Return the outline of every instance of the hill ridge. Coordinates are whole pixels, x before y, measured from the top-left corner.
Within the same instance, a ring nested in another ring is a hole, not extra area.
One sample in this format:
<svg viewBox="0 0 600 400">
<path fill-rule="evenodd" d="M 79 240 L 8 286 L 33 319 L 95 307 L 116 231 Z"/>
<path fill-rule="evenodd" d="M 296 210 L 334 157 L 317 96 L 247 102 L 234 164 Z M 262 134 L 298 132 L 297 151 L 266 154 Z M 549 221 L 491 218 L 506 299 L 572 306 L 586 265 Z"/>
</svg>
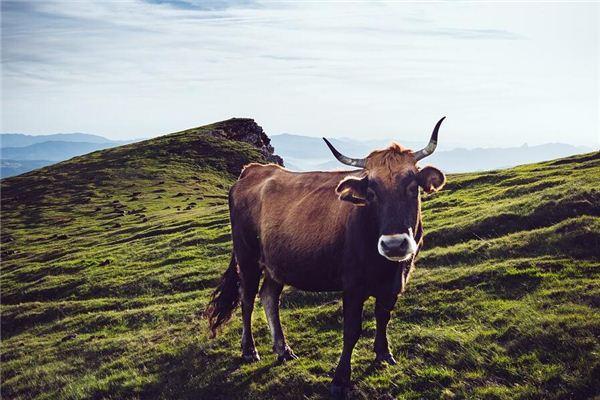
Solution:
<svg viewBox="0 0 600 400">
<path fill-rule="evenodd" d="M 99 151 L 16 177 L 2 179 L 2 272 L 2 395 L 11 398 L 150 398 L 213 399 L 322 398 L 327 395 L 331 368 L 335 365 L 341 341 L 341 303 L 338 293 L 313 294 L 287 288 L 282 299 L 282 320 L 289 340 L 301 359 L 279 366 L 271 354 L 268 330 L 262 312 L 255 313 L 256 338 L 263 360 L 255 365 L 240 365 L 238 315 L 217 340 L 208 341 L 206 323 L 198 316 L 228 263 L 231 249 L 226 194 L 245 162 L 268 162 L 264 152 L 270 143 L 264 140 L 257 146 L 230 138 L 241 131 L 221 129 L 225 121 L 125 146 Z M 599 152 L 499 171 L 450 175 L 448 188 L 423 199 L 425 246 L 406 294 L 398 301 L 390 326 L 391 347 L 400 365 L 383 370 L 372 369 L 373 301 L 367 302 L 363 338 L 359 341 L 353 362 L 358 383 L 353 398 L 368 399 L 390 396 L 411 399 L 468 398 L 522 399 L 584 398 L 599 395 L 597 383 L 600 372 L 600 288 L 600 234 L 598 184 L 600 173 Z M 247 125 L 260 138 L 253 124 Z"/>
</svg>

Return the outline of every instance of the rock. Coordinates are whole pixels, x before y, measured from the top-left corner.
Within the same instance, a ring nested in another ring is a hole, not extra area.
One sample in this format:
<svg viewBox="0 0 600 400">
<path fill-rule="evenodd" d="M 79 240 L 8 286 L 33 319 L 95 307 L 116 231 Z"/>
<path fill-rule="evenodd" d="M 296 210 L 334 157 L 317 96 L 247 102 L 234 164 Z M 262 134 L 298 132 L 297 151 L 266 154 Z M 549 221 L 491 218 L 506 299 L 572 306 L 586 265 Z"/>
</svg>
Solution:
<svg viewBox="0 0 600 400">
<path fill-rule="evenodd" d="M 270 139 L 263 130 L 253 119 L 245 118 L 232 118 L 232 119 L 218 123 L 215 130 L 209 133 L 215 137 L 221 137 L 229 140 L 233 140 L 245 142 L 257 147 L 268 161 L 279 165 L 283 165 L 283 158 L 274 154 L 274 149 L 270 143 Z"/>
</svg>

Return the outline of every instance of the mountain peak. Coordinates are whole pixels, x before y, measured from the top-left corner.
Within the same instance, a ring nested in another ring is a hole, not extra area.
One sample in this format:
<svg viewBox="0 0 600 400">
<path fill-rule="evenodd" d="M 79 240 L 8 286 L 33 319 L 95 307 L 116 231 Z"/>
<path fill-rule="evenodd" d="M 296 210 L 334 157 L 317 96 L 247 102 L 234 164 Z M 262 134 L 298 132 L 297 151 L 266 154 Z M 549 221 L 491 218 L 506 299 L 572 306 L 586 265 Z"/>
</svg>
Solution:
<svg viewBox="0 0 600 400">
<path fill-rule="evenodd" d="M 211 125 L 212 130 L 208 133 L 215 137 L 219 137 L 227 139 L 245 142 L 257 147 L 268 161 L 281 165 L 283 165 L 283 159 L 275 154 L 270 139 L 259 125 L 252 118 L 232 118 Z"/>
</svg>

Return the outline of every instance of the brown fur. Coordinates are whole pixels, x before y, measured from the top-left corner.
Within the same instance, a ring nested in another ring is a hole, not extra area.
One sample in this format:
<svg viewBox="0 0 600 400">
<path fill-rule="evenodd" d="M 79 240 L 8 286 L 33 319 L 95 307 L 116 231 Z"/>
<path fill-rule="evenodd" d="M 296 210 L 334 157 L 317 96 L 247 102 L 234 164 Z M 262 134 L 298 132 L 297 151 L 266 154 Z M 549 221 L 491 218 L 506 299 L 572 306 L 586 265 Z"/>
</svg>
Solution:
<svg viewBox="0 0 600 400">
<path fill-rule="evenodd" d="M 374 349 L 378 360 L 394 361 L 389 352 L 385 330 L 398 296 L 405 288 L 413 268 L 414 257 L 404 262 L 393 262 L 380 255 L 377 250 L 379 236 L 412 232 L 419 247 L 422 243 L 422 228 L 418 185 L 429 191 L 440 189 L 446 179 L 439 170 L 429 167 L 419 171 L 411 151 L 395 143 L 386 149 L 373 152 L 366 158 L 366 169 L 340 172 L 292 172 L 276 165 L 250 164 L 243 169 L 239 179 L 230 190 L 229 200 L 234 256 L 239 268 L 239 277 L 229 272 L 231 282 L 223 282 L 217 292 L 222 294 L 224 285 L 236 285 L 239 278 L 244 324 L 242 343 L 244 358 L 250 360 L 258 359 L 251 332 L 251 314 L 261 274 L 265 276 L 278 297 L 283 284 L 310 291 L 343 291 L 344 305 L 344 350 L 334 378 L 334 386 L 347 386 L 350 376 L 350 354 L 359 335 L 362 305 L 368 296 L 376 297 L 377 332 Z M 269 316 L 278 355 L 284 359 L 292 353 L 283 336 L 277 315 Z M 230 310 L 215 308 L 213 303 L 212 320 L 222 323 L 231 315 Z M 227 298 L 227 304 L 235 304 L 234 300 Z M 279 310 L 271 305 L 270 310 Z"/>
<path fill-rule="evenodd" d="M 386 150 L 374 150 L 367 158 L 366 169 L 370 171 L 381 168 L 386 168 L 391 174 L 394 171 L 400 171 L 404 169 L 410 169 L 414 167 L 416 162 L 412 153 L 412 151 L 396 143 L 392 143 Z"/>
</svg>

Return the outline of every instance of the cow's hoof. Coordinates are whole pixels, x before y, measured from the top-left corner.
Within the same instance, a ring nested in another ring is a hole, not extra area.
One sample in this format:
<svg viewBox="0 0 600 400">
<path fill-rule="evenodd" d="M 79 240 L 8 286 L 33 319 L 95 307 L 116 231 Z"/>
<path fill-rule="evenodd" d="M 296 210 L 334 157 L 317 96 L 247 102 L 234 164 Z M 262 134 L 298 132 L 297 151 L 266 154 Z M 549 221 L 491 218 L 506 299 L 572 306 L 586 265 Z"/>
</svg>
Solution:
<svg viewBox="0 0 600 400">
<path fill-rule="evenodd" d="M 244 363 L 251 363 L 258 362 L 260 359 L 260 357 L 257 351 L 255 349 L 254 351 L 242 354 L 242 359 Z"/>
<path fill-rule="evenodd" d="M 351 387 L 347 386 L 336 385 L 332 384 L 330 387 L 330 398 L 334 400 L 346 400 L 351 389 Z"/>
<path fill-rule="evenodd" d="M 375 359 L 375 363 L 378 364 L 382 365 L 386 364 L 391 365 L 396 365 L 398 361 L 396 361 L 391 353 L 386 353 L 388 354 L 377 354 Z"/>
<path fill-rule="evenodd" d="M 277 360 L 280 363 L 292 360 L 298 359 L 298 356 L 294 354 L 292 350 L 290 348 L 286 348 L 284 352 L 283 353 L 278 355 Z"/>
</svg>

